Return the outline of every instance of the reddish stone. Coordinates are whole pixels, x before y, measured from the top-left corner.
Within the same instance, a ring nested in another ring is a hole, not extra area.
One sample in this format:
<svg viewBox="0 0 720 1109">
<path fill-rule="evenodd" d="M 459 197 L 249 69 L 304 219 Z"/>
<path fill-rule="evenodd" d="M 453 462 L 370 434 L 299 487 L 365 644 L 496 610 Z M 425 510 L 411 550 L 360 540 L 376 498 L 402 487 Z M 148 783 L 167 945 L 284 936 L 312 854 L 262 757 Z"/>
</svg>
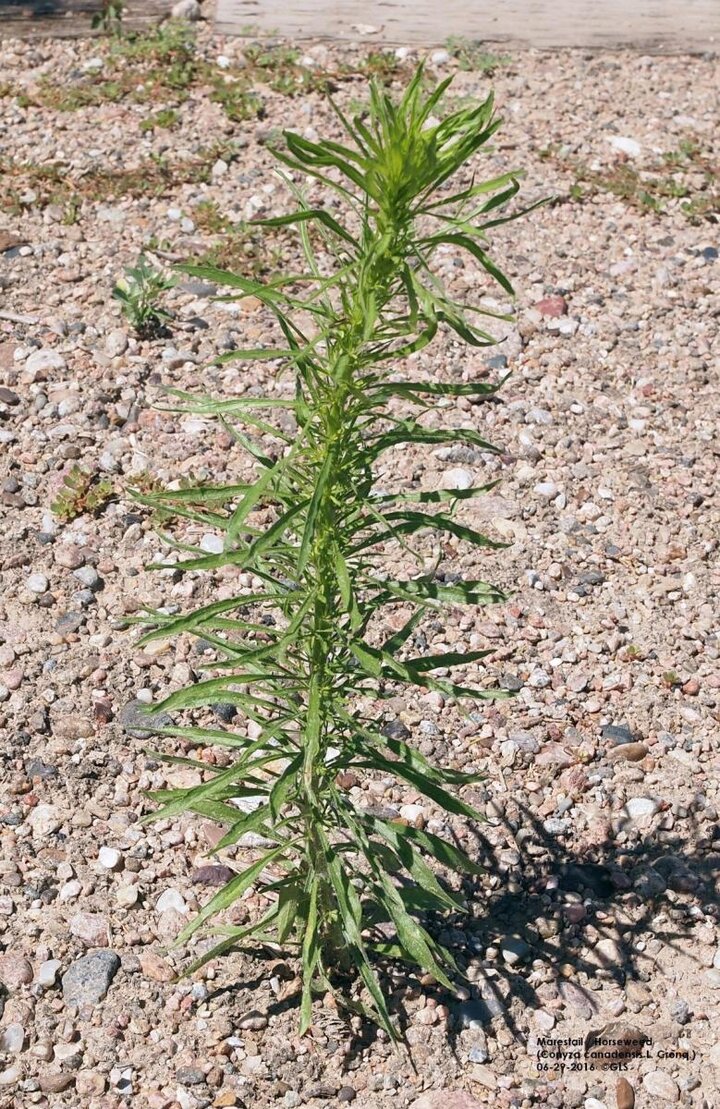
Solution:
<svg viewBox="0 0 720 1109">
<path fill-rule="evenodd" d="M 568 304 L 562 296 L 558 295 L 551 295 L 542 299 L 535 304 L 535 309 L 545 316 L 556 318 L 562 317 L 568 313 Z"/>
</svg>

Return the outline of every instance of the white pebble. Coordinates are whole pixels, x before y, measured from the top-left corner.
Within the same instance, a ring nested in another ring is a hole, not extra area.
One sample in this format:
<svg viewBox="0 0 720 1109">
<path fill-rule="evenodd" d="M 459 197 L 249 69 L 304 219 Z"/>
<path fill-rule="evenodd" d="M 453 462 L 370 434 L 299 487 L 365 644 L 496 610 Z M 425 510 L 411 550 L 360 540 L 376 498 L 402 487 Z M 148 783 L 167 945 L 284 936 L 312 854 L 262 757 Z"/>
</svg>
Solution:
<svg viewBox="0 0 720 1109">
<path fill-rule="evenodd" d="M 51 349 L 41 349 L 31 354 L 27 359 L 24 370 L 25 380 L 30 383 L 37 380 L 38 376 L 53 370 L 62 371 L 66 369 L 66 361 L 60 353 Z"/>
<path fill-rule="evenodd" d="M 630 157 L 636 157 L 640 156 L 642 148 L 637 141 L 628 137 L 620 136 L 611 136 L 608 140 L 611 146 L 616 150 L 625 154 Z"/>
<path fill-rule="evenodd" d="M 558 486 L 553 482 L 541 482 L 534 486 L 534 492 L 543 497 L 551 499 L 558 495 L 559 490 Z"/>
<path fill-rule="evenodd" d="M 65 902 L 73 900 L 79 896 L 82 890 L 82 884 L 77 880 L 73 880 L 64 884 L 60 889 L 58 895 L 58 900 L 61 902 Z"/>
<path fill-rule="evenodd" d="M 120 852 L 116 849 L 105 846 L 100 848 L 98 855 L 98 862 L 104 869 L 111 870 L 116 869 L 120 862 L 121 858 Z"/>
<path fill-rule="evenodd" d="M 213 554 L 222 554 L 224 547 L 223 538 L 213 533 L 207 533 L 201 539 L 200 546 L 203 551 Z"/>
<path fill-rule="evenodd" d="M 163 892 L 156 902 L 156 910 L 159 912 L 164 912 L 169 910 L 173 910 L 181 914 L 186 914 L 188 910 L 185 901 L 179 891 L 171 888 Z"/>
<path fill-rule="evenodd" d="M 474 480 L 471 472 L 465 469 L 459 468 L 446 470 L 442 476 L 442 488 L 453 490 L 465 490 L 471 488 Z"/>
<path fill-rule="evenodd" d="M 35 982 L 39 985 L 46 988 L 52 987 L 55 983 L 62 964 L 60 960 L 56 959 L 51 959 L 41 963 L 35 976 Z"/>
<path fill-rule="evenodd" d="M 653 816 L 659 809 L 659 804 L 654 800 L 650 798 L 637 797 L 629 799 L 625 806 L 625 811 L 628 817 L 632 820 L 646 819 Z"/>
<path fill-rule="evenodd" d="M 33 573 L 26 579 L 26 586 L 29 591 L 36 594 L 42 594 L 46 592 L 48 588 L 48 579 L 43 573 Z"/>
</svg>

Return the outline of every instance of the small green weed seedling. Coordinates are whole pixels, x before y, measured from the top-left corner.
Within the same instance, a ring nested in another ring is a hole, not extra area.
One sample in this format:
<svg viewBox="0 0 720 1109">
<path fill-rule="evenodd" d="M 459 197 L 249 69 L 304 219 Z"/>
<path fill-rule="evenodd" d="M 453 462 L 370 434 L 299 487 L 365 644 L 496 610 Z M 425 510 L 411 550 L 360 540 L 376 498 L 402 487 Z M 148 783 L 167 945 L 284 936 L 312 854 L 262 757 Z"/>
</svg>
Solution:
<svg viewBox="0 0 720 1109">
<path fill-rule="evenodd" d="M 177 283 L 176 279 L 167 277 L 152 267 L 143 254 L 135 266 L 126 270 L 126 276 L 117 283 L 113 290 L 113 297 L 120 302 L 122 311 L 128 321 L 140 337 L 153 337 L 172 317 L 161 305 L 160 301 L 163 294 L 174 287 Z"/>
<path fill-rule="evenodd" d="M 107 35 L 118 37 L 122 36 L 123 28 L 124 5 L 123 0 L 103 0 L 102 9 L 93 15 L 91 25 L 93 30 L 98 30 Z"/>
<path fill-rule="evenodd" d="M 449 37 L 446 43 L 447 49 L 456 60 L 460 69 L 466 71 L 478 72 L 491 77 L 498 68 L 507 65 L 510 61 L 510 57 L 506 55 L 498 55 L 484 49 L 482 43 L 459 37 Z"/>
<path fill-rule="evenodd" d="M 207 266 L 182 267 L 195 276 L 226 286 L 229 298 L 254 297 L 276 321 L 280 344 L 235 351 L 220 360 L 268 361 L 286 368 L 287 390 L 220 401 L 179 393 L 181 410 L 217 416 L 254 460 L 258 474 L 251 483 L 220 488 L 206 485 L 142 498 L 221 534 L 223 551 L 211 554 L 178 538 L 178 548 L 192 554 L 171 565 L 176 574 L 237 569 L 252 577 L 250 592 L 215 600 L 181 616 L 151 611 L 141 643 L 176 635 L 198 636 L 216 656 L 204 678 L 167 696 L 154 710 L 190 712 L 189 723 L 159 729 L 186 747 L 222 745 L 235 756 L 223 769 L 182 757 L 204 774 L 201 786 L 155 791 L 152 819 L 169 820 L 190 812 L 226 826 L 216 851 L 240 845 L 238 871 L 177 938 L 183 945 L 211 920 L 222 939 L 193 963 L 193 971 L 234 946 L 276 944 L 296 956 L 302 969 L 301 1031 L 313 1024 L 314 995 L 330 990 L 351 1010 L 369 1016 L 393 1038 L 398 1035 L 381 982 L 384 962 L 398 958 L 451 990 L 460 973 L 450 952 L 438 939 L 443 914 L 467 911 L 460 879 L 481 872 L 477 862 L 448 838 L 375 812 L 350 793 L 352 783 L 374 774 L 393 778 L 451 817 L 482 819 L 463 793 L 480 775 L 432 765 L 411 743 L 382 727 L 382 702 L 406 686 L 412 696 L 434 692 L 459 705 L 509 696 L 487 676 L 461 684 L 443 674 L 457 667 L 475 669 L 488 651 L 457 649 L 423 653 L 422 621 L 447 606 L 482 606 L 504 601 L 501 590 L 482 580 L 446 573 L 432 551 L 433 534 L 478 550 L 501 546 L 461 520 L 462 509 L 492 486 L 428 491 L 375 488 L 379 461 L 392 474 L 389 452 L 409 446 L 464 444 L 491 457 L 498 451 L 479 431 L 451 417 L 453 398 L 492 399 L 500 383 L 401 374 L 400 365 L 428 346 L 441 330 L 478 349 L 494 342 L 482 325 L 481 286 L 512 295 L 511 284 L 487 254 L 488 231 L 520 214 L 503 212 L 520 187 L 514 172 L 481 181 L 473 157 L 485 149 L 498 127 L 491 98 L 436 120 L 449 80 L 426 94 L 420 69 L 398 102 L 373 83 L 368 114 L 351 120 L 336 109 L 346 140 L 313 142 L 288 131 L 278 158 L 293 174 L 284 179 L 297 198 L 297 210 L 256 225 L 298 229 L 305 261 L 300 269 L 263 282 Z M 450 248 L 477 268 L 475 303 L 461 304 L 440 281 L 437 262 Z M 336 198 L 334 208 L 308 206 L 293 182 L 311 177 Z M 206 710 L 220 701 L 235 705 L 245 726 L 235 731 L 210 725 Z M 232 910 L 254 888 L 263 906 L 252 923 L 233 923 Z M 388 552 L 406 560 L 406 572 L 388 571 Z"/>
<path fill-rule="evenodd" d="M 161 110 L 144 120 L 140 124 L 140 130 L 144 133 L 158 129 L 171 129 L 176 126 L 179 120 L 179 114 L 175 109 L 167 108 Z"/>
<path fill-rule="evenodd" d="M 100 479 L 76 465 L 64 477 L 62 490 L 51 506 L 52 512 L 62 520 L 68 522 L 85 513 L 93 514 L 101 510 L 113 496 L 112 484 L 107 479 Z"/>
</svg>

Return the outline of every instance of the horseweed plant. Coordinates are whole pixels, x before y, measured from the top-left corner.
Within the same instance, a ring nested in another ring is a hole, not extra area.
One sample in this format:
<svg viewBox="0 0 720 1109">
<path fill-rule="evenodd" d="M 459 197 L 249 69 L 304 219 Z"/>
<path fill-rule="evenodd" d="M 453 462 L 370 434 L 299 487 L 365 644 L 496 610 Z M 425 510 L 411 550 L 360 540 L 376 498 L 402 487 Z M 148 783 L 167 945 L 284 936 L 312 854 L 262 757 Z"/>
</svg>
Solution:
<svg viewBox="0 0 720 1109">
<path fill-rule="evenodd" d="M 474 783 L 478 776 L 435 767 L 405 741 L 385 735 L 371 706 L 407 684 L 454 701 L 508 696 L 504 690 L 464 688 L 434 672 L 477 662 L 487 651 L 410 655 L 407 650 L 424 614 L 446 605 L 484 605 L 504 600 L 502 591 L 480 580 L 444 580 L 438 565 L 400 581 L 383 572 L 383 550 L 388 543 L 420 560 L 408 543 L 435 530 L 480 548 L 500 545 L 455 519 L 456 506 L 490 487 L 424 492 L 380 492 L 374 489 L 374 468 L 381 455 L 400 444 L 465 443 L 488 453 L 496 449 L 467 427 L 438 430 L 396 410 L 434 413 L 433 399 L 490 397 L 498 386 L 487 381 L 398 380 L 393 364 L 427 347 L 442 324 L 475 348 L 493 343 L 475 317 L 494 313 L 453 301 L 431 268 L 439 247 L 466 252 L 508 294 L 512 287 L 485 252 L 485 231 L 516 216 L 497 214 L 519 189 L 514 173 L 464 186 L 452 195 L 439 192 L 498 129 L 491 99 L 438 120 L 433 117 L 449 81 L 427 94 L 419 70 L 398 104 L 374 85 L 366 116 L 349 120 L 335 107 L 350 145 L 286 135 L 280 162 L 332 191 L 348 218 L 305 204 L 290 174 L 283 174 L 299 205 L 295 213 L 262 221 L 265 226 L 298 225 L 306 271 L 261 283 L 214 268 L 187 266 L 187 272 L 258 299 L 274 318 L 284 338 L 283 348 L 239 350 L 221 358 L 278 362 L 293 371 L 292 394 L 213 401 L 179 393 L 182 411 L 217 415 L 257 463 L 254 483 L 153 494 L 140 499 L 223 531 L 224 551 L 213 555 L 192 547 L 193 556 L 168 565 L 185 572 L 239 567 L 255 581 L 249 591 L 181 616 L 152 612 L 143 642 L 179 634 L 195 635 L 216 652 L 215 675 L 171 694 L 154 710 L 186 710 L 228 701 L 250 721 L 247 735 L 201 724 L 158 729 L 202 747 L 220 744 L 238 755 L 223 768 L 181 758 L 203 772 L 203 784 L 152 793 L 159 805 L 148 819 L 168 819 L 191 811 L 228 826 L 215 850 L 260 843 L 253 858 L 208 903 L 177 939 L 181 944 L 254 887 L 265 907 L 253 923 L 215 927 L 222 939 L 191 966 L 193 971 L 232 946 L 276 944 L 296 952 L 302 964 L 301 1031 L 312 1025 L 313 993 L 330 989 L 342 1003 L 397 1035 L 378 977 L 378 959 L 397 958 L 416 965 L 449 989 L 458 970 L 427 927 L 426 913 L 463 910 L 466 905 L 427 861 L 465 876 L 479 873 L 477 863 L 446 839 L 400 820 L 385 819 L 354 805 L 347 783 L 368 772 L 394 776 L 451 814 L 480 820 L 480 813 L 448 789 Z M 269 454 L 243 427 L 283 444 Z M 285 410 L 281 428 L 258 413 Z M 395 617 L 391 634 L 382 613 Z"/>
</svg>

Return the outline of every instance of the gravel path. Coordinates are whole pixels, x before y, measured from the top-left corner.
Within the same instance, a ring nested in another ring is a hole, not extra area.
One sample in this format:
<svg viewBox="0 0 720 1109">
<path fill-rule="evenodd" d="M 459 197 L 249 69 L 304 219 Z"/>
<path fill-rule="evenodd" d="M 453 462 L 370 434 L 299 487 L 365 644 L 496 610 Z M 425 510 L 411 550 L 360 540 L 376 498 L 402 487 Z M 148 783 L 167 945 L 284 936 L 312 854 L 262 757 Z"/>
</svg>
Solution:
<svg viewBox="0 0 720 1109">
<path fill-rule="evenodd" d="M 310 86 L 300 97 L 258 82 L 253 51 L 200 30 L 197 49 L 205 67 L 179 94 L 113 59 L 103 41 L 2 44 L 0 137 L 6 188 L 0 202 L 0 733 L 0 1105 L 146 1109 L 355 1103 L 366 1109 L 474 1109 L 478 1106 L 632 1107 L 720 1105 L 717 726 L 719 715 L 717 480 L 718 233 L 712 178 L 718 164 L 717 63 L 711 58 L 522 53 L 500 61 L 493 78 L 475 68 L 459 71 L 453 96 L 478 96 L 494 86 L 505 126 L 481 173 L 525 167 L 524 197 L 556 199 L 495 236 L 493 249 L 518 288 L 517 321 L 500 347 L 478 355 L 447 341 L 422 353 L 416 366 L 440 377 L 512 370 L 500 405 L 459 405 L 453 415 L 505 446 L 500 459 L 465 449 L 397 452 L 386 478 L 420 488 L 499 478 L 501 485 L 463 517 L 512 545 L 472 568 L 511 591 L 511 601 L 472 619 L 461 610 L 424 633 L 438 649 L 492 647 L 488 675 L 519 691 L 516 698 L 461 719 L 436 694 L 387 704 L 388 724 L 438 760 L 486 771 L 485 784 L 468 793 L 489 821 L 471 833 L 386 781 L 358 781 L 356 797 L 463 841 L 489 864 L 474 893 L 472 920 L 449 923 L 444 935 L 471 984 L 456 998 L 400 974 L 387 983 L 406 1024 L 413 1061 L 319 1002 L 312 1035 L 297 1039 L 296 968 L 289 959 L 233 955 L 191 980 L 173 981 L 188 952 L 168 949 L 178 931 L 246 852 L 207 859 L 218 830 L 200 818 L 142 827 L 145 790 L 196 782 L 196 770 L 159 764 L 137 727 L 137 707 L 193 679 L 203 659 L 186 641 L 139 650 L 123 619 L 143 605 L 188 606 L 250 585 L 227 569 L 212 581 L 144 569 L 163 548 L 148 514 L 126 491 L 189 479 L 244 480 L 248 464 L 221 427 L 153 409 L 165 384 L 226 395 L 267 386 L 268 368 L 212 367 L 216 352 L 260 342 L 273 331 L 257 305 L 214 304 L 207 284 L 186 280 L 168 296 L 173 333 L 150 343 L 133 338 L 109 293 L 143 248 L 156 263 L 221 254 L 243 272 L 293 263 L 295 240 L 284 234 L 262 249 L 235 226 L 252 215 L 286 212 L 292 201 L 272 173 L 267 141 L 287 123 L 310 136 L 334 128 L 324 98 Z M 335 72 L 342 105 L 363 100 L 367 47 L 304 46 L 304 65 L 285 64 L 295 84 L 321 69 Z M 93 475 L 100 508 L 64 520 L 50 509 L 75 465 Z M 444 262 L 453 290 L 503 308 L 476 269 L 449 254 Z M 587 1037 L 604 1029 L 610 1039 L 653 1041 L 621 1049 L 623 1073 L 605 1068 Z M 223 75 L 241 73 L 242 52 L 261 101 L 230 105 Z M 472 561 L 461 545 L 447 544 L 447 572 L 468 573 Z M 429 63 L 440 77 L 460 67 L 444 50 Z M 185 534 L 212 550 L 212 538 L 191 527 Z"/>
</svg>

